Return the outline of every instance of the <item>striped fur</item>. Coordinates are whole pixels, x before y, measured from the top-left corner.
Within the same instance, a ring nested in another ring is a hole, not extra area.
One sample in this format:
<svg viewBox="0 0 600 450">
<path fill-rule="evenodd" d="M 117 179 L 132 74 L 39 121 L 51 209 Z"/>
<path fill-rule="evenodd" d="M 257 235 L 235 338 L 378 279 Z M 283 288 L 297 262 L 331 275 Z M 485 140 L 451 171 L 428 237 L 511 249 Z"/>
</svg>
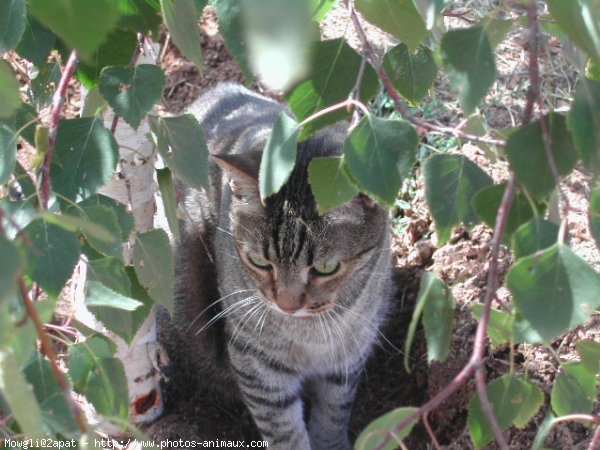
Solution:
<svg viewBox="0 0 600 450">
<path fill-rule="evenodd" d="M 387 310 L 390 297 L 391 259 L 387 212 L 361 197 L 323 216 L 318 215 L 307 178 L 307 166 L 313 157 L 341 154 L 346 131 L 345 125 L 336 125 L 299 144 L 297 164 L 290 179 L 281 191 L 261 206 L 255 179 L 261 154 L 275 119 L 286 107 L 233 84 L 223 84 L 204 95 L 190 109 L 203 126 L 211 154 L 220 155 L 228 162 L 212 168 L 211 177 L 213 188 L 210 194 L 189 191 L 186 200 L 188 219 L 184 225 L 182 243 L 177 254 L 177 267 L 175 324 L 189 348 L 199 384 L 224 396 L 241 396 L 264 439 L 269 441 L 271 449 L 351 449 L 347 429 L 353 400 L 360 377 Z M 315 270 L 324 261 L 332 261 L 327 267 L 340 267 L 331 276 Z M 309 421 L 306 427 L 303 399 L 306 395 L 310 400 Z M 256 266 L 252 261 L 269 261 L 267 269 Z M 291 304 L 298 310 L 291 314 L 283 311 Z"/>
</svg>

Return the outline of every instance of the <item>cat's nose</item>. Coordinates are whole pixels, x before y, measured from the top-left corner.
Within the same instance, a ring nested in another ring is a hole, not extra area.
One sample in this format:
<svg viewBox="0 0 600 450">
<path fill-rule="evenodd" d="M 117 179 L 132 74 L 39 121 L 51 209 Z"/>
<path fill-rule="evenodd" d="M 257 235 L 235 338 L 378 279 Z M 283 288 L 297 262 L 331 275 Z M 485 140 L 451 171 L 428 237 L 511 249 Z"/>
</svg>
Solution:
<svg viewBox="0 0 600 450">
<path fill-rule="evenodd" d="M 289 314 L 292 314 L 300 309 L 303 305 L 303 299 L 304 295 L 297 295 L 290 291 L 285 289 L 277 291 L 277 295 L 276 302 L 280 309 Z"/>
</svg>

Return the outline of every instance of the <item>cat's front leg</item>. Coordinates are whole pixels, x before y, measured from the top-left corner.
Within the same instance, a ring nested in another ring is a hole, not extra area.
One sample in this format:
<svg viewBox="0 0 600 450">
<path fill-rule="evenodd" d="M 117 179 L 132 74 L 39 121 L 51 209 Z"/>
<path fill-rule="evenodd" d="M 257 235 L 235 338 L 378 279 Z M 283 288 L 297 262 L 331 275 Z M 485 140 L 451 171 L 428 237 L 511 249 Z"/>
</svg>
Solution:
<svg viewBox="0 0 600 450">
<path fill-rule="evenodd" d="M 282 372 L 272 367 L 257 367 L 257 361 L 244 361 L 239 359 L 232 364 L 237 382 L 245 402 L 262 437 L 269 442 L 269 450 L 311 450 L 308 434 L 303 419 L 303 403 L 301 393 L 301 382 L 295 374 Z"/>
<path fill-rule="evenodd" d="M 360 376 L 360 371 L 353 373 L 329 376 L 313 380 L 309 386 L 311 402 L 309 429 L 310 442 L 313 450 L 346 450 L 352 448 L 348 433 L 348 426 L 351 410 Z"/>
</svg>

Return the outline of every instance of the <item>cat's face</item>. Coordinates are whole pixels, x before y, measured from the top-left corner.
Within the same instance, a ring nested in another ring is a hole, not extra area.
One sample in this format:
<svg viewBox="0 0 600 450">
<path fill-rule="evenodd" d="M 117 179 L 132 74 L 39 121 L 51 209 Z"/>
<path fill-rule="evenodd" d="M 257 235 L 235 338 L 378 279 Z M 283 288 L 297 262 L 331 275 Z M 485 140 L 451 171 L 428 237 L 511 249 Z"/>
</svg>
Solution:
<svg viewBox="0 0 600 450">
<path fill-rule="evenodd" d="M 349 282 L 371 259 L 375 253 L 381 251 L 381 243 L 387 230 L 387 213 L 365 197 L 360 196 L 346 205 L 323 216 L 317 214 L 311 191 L 301 167 L 292 175 L 290 180 L 279 193 L 267 200 L 266 205 L 261 205 L 256 179 L 231 167 L 227 167 L 233 194 L 231 212 L 232 233 L 242 263 L 261 294 L 262 300 L 278 312 L 296 317 L 310 316 L 328 312 L 336 307 L 347 308 L 352 306 L 352 294 L 348 288 Z"/>
</svg>

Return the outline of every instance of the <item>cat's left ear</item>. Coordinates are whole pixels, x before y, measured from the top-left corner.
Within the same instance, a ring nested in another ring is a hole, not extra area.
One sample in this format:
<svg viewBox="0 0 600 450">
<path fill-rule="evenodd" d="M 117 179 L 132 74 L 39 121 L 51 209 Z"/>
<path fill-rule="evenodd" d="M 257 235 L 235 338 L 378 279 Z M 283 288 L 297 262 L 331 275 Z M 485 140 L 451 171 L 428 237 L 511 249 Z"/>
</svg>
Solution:
<svg viewBox="0 0 600 450">
<path fill-rule="evenodd" d="M 256 161 L 253 157 L 248 155 L 228 154 L 223 154 L 219 155 L 211 155 L 213 160 L 223 169 L 227 177 L 234 196 L 247 202 L 256 201 L 260 203 L 259 189 L 258 184 L 258 176 L 260 164 L 260 160 Z"/>
</svg>

